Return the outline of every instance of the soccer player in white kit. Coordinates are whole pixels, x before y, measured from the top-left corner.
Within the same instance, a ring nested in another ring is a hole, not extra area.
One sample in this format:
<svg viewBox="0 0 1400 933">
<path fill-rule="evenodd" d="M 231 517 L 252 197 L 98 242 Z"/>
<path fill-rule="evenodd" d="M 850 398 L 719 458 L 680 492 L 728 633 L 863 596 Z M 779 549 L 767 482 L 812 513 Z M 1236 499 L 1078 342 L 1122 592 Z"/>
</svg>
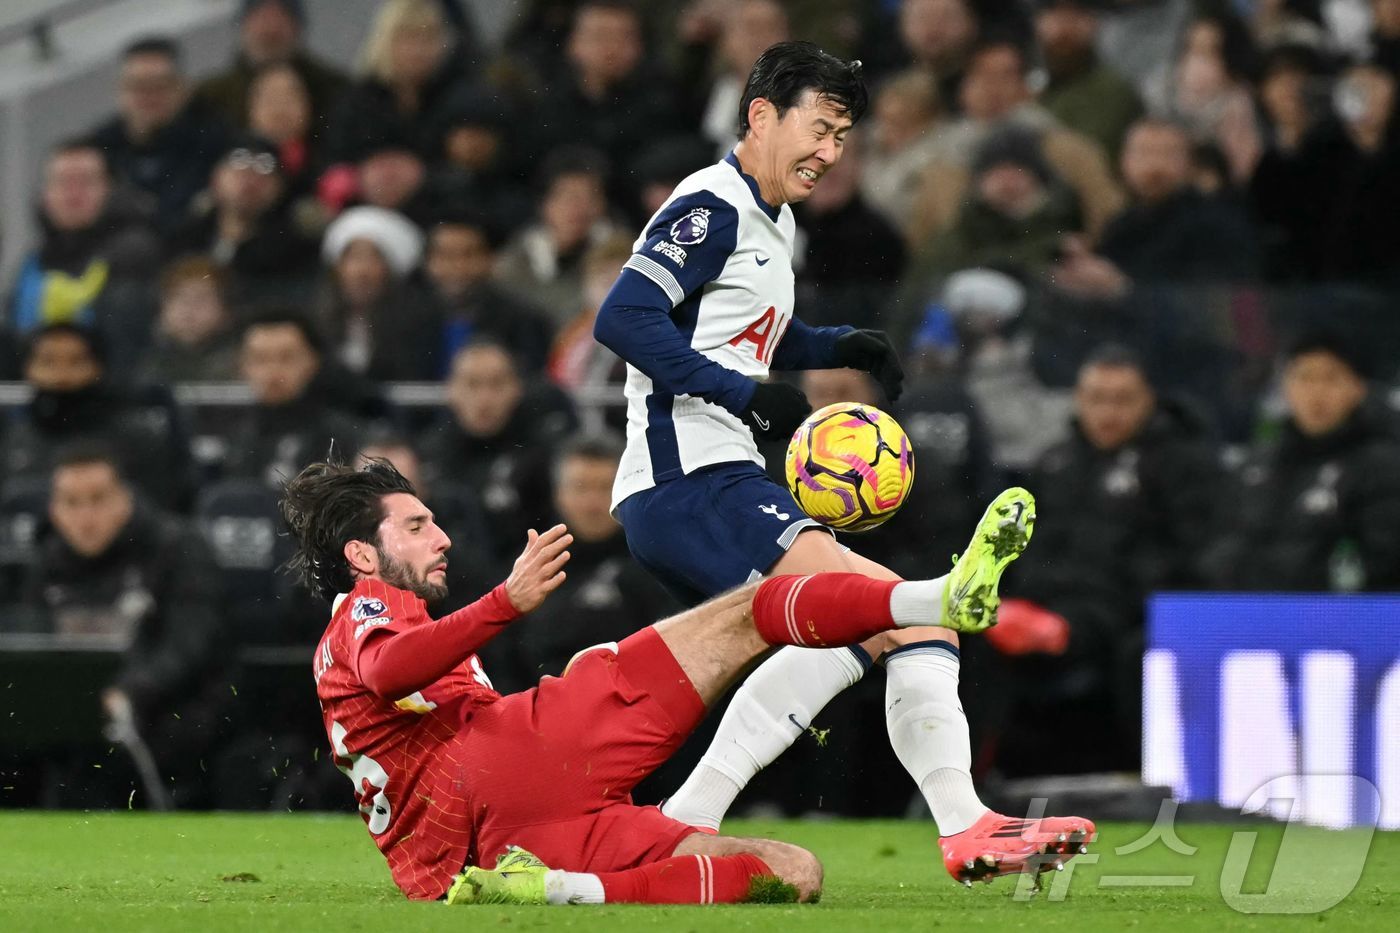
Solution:
<svg viewBox="0 0 1400 933">
<path fill-rule="evenodd" d="M 766 380 L 769 371 L 851 367 L 872 373 L 893 401 L 904 376 L 888 338 L 877 330 L 807 326 L 794 316 L 792 203 L 802 202 L 841 156 L 844 139 L 869 102 L 858 62 L 844 63 L 806 42 L 784 42 L 767 49 L 754 65 L 740 106 L 738 144 L 725 159 L 684 179 L 647 225 L 596 319 L 595 337 L 627 361 L 628 443 L 614 486 L 614 507 L 634 556 L 676 594 L 692 604 L 762 575 L 843 571 L 892 580 L 893 572 L 842 547 L 828 531 L 803 514 L 788 491 L 765 476 L 754 438 L 787 439 L 811 409 L 800 389 Z M 1094 833 L 1093 823 L 1080 818 L 1012 819 L 985 808 L 972 785 L 967 724 L 958 698 L 958 631 L 977 631 L 995 623 L 998 577 L 1015 555 L 979 535 L 950 574 L 928 584 L 942 588 L 943 627 L 899 628 L 850 649 L 781 648 L 739 687 L 700 766 L 662 808 L 668 816 L 713 831 L 748 780 L 792 743 L 834 695 L 859 680 L 874 661 L 887 673 L 887 726 L 893 748 L 927 800 L 938 826 L 945 867 L 960 882 L 1046 867 L 1081 850 Z M 1035 501 L 1023 490 L 1007 490 L 988 509 L 1024 543 L 1030 533 Z"/>
</svg>

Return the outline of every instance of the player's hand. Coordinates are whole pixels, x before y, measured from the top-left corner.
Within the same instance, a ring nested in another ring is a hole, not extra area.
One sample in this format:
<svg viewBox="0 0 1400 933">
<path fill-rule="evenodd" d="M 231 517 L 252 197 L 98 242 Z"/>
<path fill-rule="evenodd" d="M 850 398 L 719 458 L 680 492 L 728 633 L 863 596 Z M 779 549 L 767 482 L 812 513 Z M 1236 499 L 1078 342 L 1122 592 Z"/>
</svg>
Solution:
<svg viewBox="0 0 1400 933">
<path fill-rule="evenodd" d="M 571 557 L 567 549 L 574 539 L 564 524 L 559 524 L 541 534 L 530 528 L 527 534 L 527 545 L 514 563 L 512 571 L 505 583 L 507 595 L 513 607 L 520 613 L 528 613 L 540 605 L 546 597 L 564 582 L 566 575 L 562 568 Z"/>
<path fill-rule="evenodd" d="M 835 361 L 838 366 L 853 368 L 870 373 L 881 386 L 889 402 L 896 401 L 902 393 L 904 372 L 892 343 L 887 335 L 880 330 L 854 330 L 838 338 L 835 343 Z"/>
<path fill-rule="evenodd" d="M 794 386 L 779 382 L 757 382 L 755 390 L 742 417 L 743 421 L 757 438 L 768 440 L 787 440 L 811 411 L 811 405 L 804 393 Z"/>
</svg>

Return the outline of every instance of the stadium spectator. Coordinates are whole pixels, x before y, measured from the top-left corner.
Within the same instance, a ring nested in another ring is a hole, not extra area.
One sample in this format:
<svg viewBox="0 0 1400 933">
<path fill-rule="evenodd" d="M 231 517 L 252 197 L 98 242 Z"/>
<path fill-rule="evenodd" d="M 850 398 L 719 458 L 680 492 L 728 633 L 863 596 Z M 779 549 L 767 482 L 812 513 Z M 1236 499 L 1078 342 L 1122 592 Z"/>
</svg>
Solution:
<svg viewBox="0 0 1400 933">
<path fill-rule="evenodd" d="M 299 470 L 301 465 L 331 449 L 355 450 L 361 430 L 346 409 L 353 403 L 332 391 L 332 375 L 323 361 L 324 344 L 311 322 L 294 311 L 271 308 L 252 317 L 243 328 L 240 350 L 240 370 L 254 397 L 251 407 L 233 418 L 224 428 L 227 445 L 222 467 L 224 476 L 260 480 L 275 488 Z"/>
<path fill-rule="evenodd" d="M 19 335 L 49 323 L 78 323 L 132 341 L 145 329 L 146 306 L 150 298 L 146 283 L 160 260 L 160 243 L 150 226 L 151 218 L 132 193 L 114 185 L 103 152 L 95 143 L 79 140 L 55 146 L 46 162 L 37 212 L 41 238 L 38 248 L 21 262 L 9 296 L 6 318 L 10 327 Z"/>
<path fill-rule="evenodd" d="M 1028 305 L 1034 299 L 1021 281 L 998 270 L 982 268 L 952 273 L 913 340 L 911 362 L 924 369 L 936 384 L 952 370 L 969 395 L 987 430 L 987 454 L 994 468 L 1014 481 L 1023 477 L 1047 449 L 1064 439 L 1072 405 L 1068 392 L 1048 386 L 1036 364 L 1036 332 L 1029 320 Z M 976 471 L 984 494 L 993 477 L 986 471 Z M 961 406 L 947 402 L 941 408 L 958 410 Z"/>
<path fill-rule="evenodd" d="M 40 541 L 37 560 L 24 584 L 23 600 L 42 614 L 49 632 L 100 640 L 123 651 L 117 679 L 101 693 L 102 706 L 113 722 L 133 724 L 155 759 L 163 789 L 180 807 L 209 805 L 201 763 L 220 739 L 221 716 L 227 705 L 227 688 L 209 676 L 219 667 L 228 638 L 220 612 L 221 577 L 205 544 L 192 525 L 145 502 L 125 477 L 122 458 L 100 444 L 76 444 L 59 453 L 52 467 L 49 506 L 50 532 Z M 93 768 L 92 746 L 112 747 L 103 736 L 93 735 L 91 745 L 75 752 L 49 783 L 50 805 L 113 808 L 130 805 L 137 797 L 150 806 L 149 786 L 132 795 L 137 779 L 121 753 L 99 759 L 100 768 Z"/>
<path fill-rule="evenodd" d="M 624 0 L 585 0 L 577 5 L 563 55 L 563 67 L 546 75 L 547 91 L 539 96 L 531 119 L 534 129 L 530 145 L 535 153 L 548 153 L 562 146 L 588 146 L 607 155 L 609 170 L 617 173 L 639 149 L 652 140 L 680 128 L 676 100 L 668 79 L 647 65 L 639 10 Z M 608 188 L 622 194 L 623 178 L 610 177 Z"/>
<path fill-rule="evenodd" d="M 1400 81 L 1400 3 L 1395 0 L 1372 0 L 1371 61 L 1389 72 Z"/>
<path fill-rule="evenodd" d="M 387 138 L 365 143 L 354 174 L 353 202 L 403 214 L 422 227 L 435 206 L 433 194 L 428 188 L 429 173 L 428 164 L 422 155 L 402 139 Z"/>
<path fill-rule="evenodd" d="M 1099 58 L 1095 45 L 1098 34 L 1098 13 L 1092 0 L 1039 0 L 1035 29 L 1048 81 L 1040 96 L 1040 103 L 1065 126 L 1095 141 L 1112 158 L 1117 159 L 1127 129 L 1143 114 L 1143 105 L 1133 85 Z"/>
<path fill-rule="evenodd" d="M 740 108 L 743 90 L 754 63 L 762 52 L 772 45 L 791 38 L 789 18 L 784 6 L 775 0 L 740 0 L 718 21 L 719 37 L 717 52 L 719 74 L 715 78 L 703 103 L 700 119 L 700 132 L 714 148 L 714 158 L 722 158 L 735 145 L 737 128 L 736 115 Z"/>
<path fill-rule="evenodd" d="M 450 482 L 477 495 L 493 534 L 493 552 L 504 559 L 512 555 L 529 527 L 547 527 L 540 524 L 547 516 L 549 497 L 548 464 L 554 442 L 576 426 L 575 416 L 567 397 L 551 386 L 536 383 L 527 388 L 518 365 L 504 346 L 482 338 L 462 347 L 453 359 L 447 382 L 447 413 L 426 431 L 420 443 L 424 464 L 423 474 L 431 488 Z"/>
<path fill-rule="evenodd" d="M 446 217 L 430 227 L 424 272 L 437 315 L 442 322 L 441 359 L 447 361 L 463 346 L 482 335 L 502 344 L 529 374 L 543 370 L 553 338 L 553 325 L 543 314 L 502 289 L 492 278 L 497 253 L 496 230 L 488 221 L 467 215 Z M 445 365 L 430 375 L 440 378 Z"/>
<path fill-rule="evenodd" d="M 190 491 L 189 453 L 182 426 L 169 396 L 162 392 L 129 392 L 111 382 L 100 337 L 72 324 L 49 324 L 31 332 L 25 344 L 21 364 L 25 382 L 33 389 L 33 399 L 3 425 L 3 474 L 6 480 L 47 476 L 60 449 L 78 440 L 97 439 L 108 443 L 121 457 L 123 469 L 151 500 L 165 508 L 185 508 Z"/>
<path fill-rule="evenodd" d="M 805 255 L 795 264 L 800 270 L 796 277 L 796 301 L 804 310 L 804 321 L 817 327 L 859 320 L 864 326 L 880 326 L 882 308 L 886 306 L 906 266 L 906 247 L 899 231 L 865 201 L 860 189 L 864 143 L 859 136 L 846 139 L 843 158 L 823 174 L 821 185 L 794 211 L 796 224 L 806 235 Z"/>
<path fill-rule="evenodd" d="M 1086 228 L 1094 235 L 1122 206 L 1123 196 L 1110 170 L 1105 152 L 1092 139 L 1065 128 L 1033 98 L 1027 78 L 1028 63 L 1023 48 L 1006 39 L 991 39 L 978 45 L 970 54 L 966 73 L 959 89 L 963 115 L 938 130 L 939 157 L 927 170 L 916 198 L 910 227 L 915 244 L 952 224 L 965 197 L 969 181 L 967 172 L 979 145 L 997 130 L 1013 127 L 1036 134 L 1044 157 L 1056 176 L 1062 179 L 1076 194 Z"/>
<path fill-rule="evenodd" d="M 328 339 L 328 351 L 347 369 L 375 380 L 425 380 L 442 371 L 441 324 L 428 296 L 412 278 L 422 258 L 422 234 L 406 217 L 381 208 L 364 206 L 348 209 L 329 226 L 323 241 L 323 258 L 329 274 L 317 308 L 318 323 Z"/>
<path fill-rule="evenodd" d="M 522 179 L 525 170 L 516 139 L 525 133 L 520 127 L 520 111 L 496 91 L 484 88 L 461 89 L 445 106 L 446 113 L 441 137 L 428 182 L 437 211 L 478 213 L 498 227 L 508 226 L 529 213 L 530 199 Z"/>
<path fill-rule="evenodd" d="M 285 187 L 284 198 L 302 210 L 315 190 L 317 180 L 324 166 L 324 155 L 319 137 L 315 135 L 314 113 L 309 88 L 293 66 L 285 63 L 274 63 L 259 68 L 253 73 L 249 86 L 246 122 L 250 133 L 265 140 L 275 148 Z"/>
<path fill-rule="evenodd" d="M 1259 258 L 1255 234 L 1248 218 L 1229 200 L 1204 195 L 1192 186 L 1192 145 L 1185 128 L 1175 124 L 1150 117 L 1134 125 L 1126 139 L 1120 164 L 1132 203 L 1105 227 L 1096 255 L 1079 237 L 1066 237 L 1063 258 L 1054 271 L 1055 286 L 1076 294 L 1100 297 L 1120 297 L 1136 282 L 1180 284 L 1250 280 L 1257 275 Z"/>
<path fill-rule="evenodd" d="M 238 377 L 238 349 L 233 317 L 227 305 L 224 270 L 205 256 L 187 256 L 170 263 L 162 273 L 160 281 L 160 306 L 152 341 L 137 370 L 137 384 L 173 385 L 177 383 L 207 381 L 232 381 Z"/>
<path fill-rule="evenodd" d="M 424 157 L 430 156 L 449 102 L 466 81 L 448 55 L 454 36 L 436 0 L 387 0 L 378 10 L 361 54 L 363 73 L 342 98 L 332 117 L 327 149 L 332 162 L 359 162 L 365 154 L 365 146 L 389 139 L 401 141 Z"/>
<path fill-rule="evenodd" d="M 1400 453 L 1387 414 L 1371 396 L 1368 361 L 1352 342 L 1322 332 L 1301 335 L 1288 349 L 1282 376 L 1282 390 L 1287 412 L 1279 437 L 1253 452 L 1220 498 L 1227 505 L 1228 522 L 1222 522 L 1214 545 L 1204 552 L 1204 571 L 1215 585 L 1230 589 L 1302 591 L 1394 590 L 1400 583 Z"/>
<path fill-rule="evenodd" d="M 1286 46 L 1271 51 L 1265 58 L 1258 85 L 1259 102 L 1268 130 L 1265 150 L 1277 150 L 1283 153 L 1295 153 L 1308 134 L 1325 114 L 1319 106 L 1319 90 L 1326 71 L 1326 63 L 1319 52 L 1304 46 Z"/>
<path fill-rule="evenodd" d="M 496 273 L 501 284 L 544 311 L 557 325 L 562 326 L 581 304 L 581 263 L 589 247 L 617 231 L 608 215 L 605 162 L 599 153 L 587 149 L 566 148 L 553 151 L 543 167 L 544 183 L 538 206 L 538 220 L 518 232 L 501 253 Z"/>
<path fill-rule="evenodd" d="M 676 185 L 687 176 L 709 164 L 708 154 L 703 140 L 688 134 L 660 139 L 643 149 L 630 164 L 629 179 L 634 188 L 634 197 L 626 204 L 637 224 L 642 224 L 661 208 Z"/>
<path fill-rule="evenodd" d="M 1285 278 L 1320 280 L 1358 279 L 1381 283 L 1394 283 L 1397 269 L 1392 213 L 1388 208 L 1400 194 L 1400 148 L 1397 144 L 1396 78 L 1388 71 L 1373 65 L 1356 65 L 1345 71 L 1333 94 L 1336 117 L 1321 122 L 1303 140 L 1295 153 L 1273 148 L 1263 158 L 1249 188 L 1253 204 L 1276 250 L 1274 265 Z"/>
<path fill-rule="evenodd" d="M 1262 152 L 1262 139 L 1250 88 L 1256 63 L 1256 52 L 1246 26 L 1234 15 L 1222 9 L 1196 14 L 1185 30 L 1182 45 L 1170 70 L 1160 75 L 1146 95 L 1151 110 L 1157 115 L 1177 120 L 1190 130 L 1194 139 L 1215 141 L 1230 163 L 1232 181 L 1238 185 L 1248 181 Z"/>
<path fill-rule="evenodd" d="M 171 247 L 204 254 L 228 273 L 231 298 L 236 304 L 250 304 L 273 298 L 288 300 L 295 295 L 307 293 L 315 270 L 317 244 L 312 232 L 300 227 L 285 197 L 285 183 L 277 151 L 267 142 L 252 136 L 235 140 L 213 169 L 206 192 L 197 200 L 189 216 L 171 236 Z"/>
<path fill-rule="evenodd" d="M 275 73 L 275 66 L 286 66 L 295 74 L 300 91 L 307 97 L 306 135 L 315 138 L 323 134 L 329 113 L 347 87 L 346 77 L 333 65 L 311 54 L 305 47 L 306 12 L 303 0 L 240 0 L 238 15 L 238 42 L 233 61 L 227 69 L 202 81 L 196 91 L 196 97 L 231 125 L 275 138 L 256 126 L 258 85 L 264 73 Z"/>
<path fill-rule="evenodd" d="M 118 115 L 94 130 L 93 140 L 104 152 L 113 175 L 152 197 L 157 227 L 165 234 L 180 222 L 195 197 L 206 185 L 215 162 L 227 152 L 227 130 L 196 102 L 191 101 L 179 51 L 173 40 L 161 36 L 135 41 L 123 51 L 118 87 Z"/>
<path fill-rule="evenodd" d="M 938 157 L 937 130 L 941 123 L 944 107 L 933 78 L 915 68 L 891 78 L 874 94 L 872 102 L 872 123 L 865 140 L 861 192 L 866 201 L 881 212 L 907 236 L 910 232 L 911 215 L 922 174 Z"/>
<path fill-rule="evenodd" d="M 1046 453 L 1032 472 L 1030 486 L 1037 490 L 1037 552 L 1016 568 L 1015 599 L 1004 600 L 998 625 L 985 641 L 997 660 L 986 663 L 974 693 L 990 715 L 982 721 L 983 742 L 996 745 L 998 766 L 1009 773 L 1037 773 L 1048 751 L 1043 734 L 1025 727 L 1031 706 L 1041 715 L 1071 716 L 1094 738 L 1071 765 L 1087 771 L 1128 768 L 1136 762 L 1136 725 L 1118 711 L 1137 708 L 1132 681 L 1139 671 L 1144 600 L 1154 590 L 1199 586 L 1195 572 L 1197 555 L 1210 530 L 1221 478 L 1218 455 L 1200 421 L 1181 405 L 1157 395 L 1139 357 L 1121 347 L 1105 346 L 1093 353 L 1080 369 L 1074 397 L 1073 435 Z"/>
<path fill-rule="evenodd" d="M 1047 270 L 1058 255 L 1065 234 L 1083 229 L 1078 203 L 1072 191 L 1056 178 L 1043 157 L 1035 134 L 1010 126 L 986 138 L 978 148 L 971 168 L 971 190 L 952 227 L 934 237 L 916 256 L 905 286 L 907 294 L 928 295 L 942 278 L 958 270 L 978 266 L 994 266 L 1036 277 Z"/>
<path fill-rule="evenodd" d="M 583 260 L 583 301 L 580 311 L 560 332 L 551 349 L 547 372 L 554 383 L 569 391 L 620 384 L 625 378 L 625 369 L 616 355 L 594 339 L 593 330 L 598 311 L 632 252 L 632 241 L 620 233 L 590 247 Z"/>
<path fill-rule="evenodd" d="M 551 463 L 552 521 L 565 523 L 573 537 L 566 580 L 531 618 L 541 624 L 522 631 L 519 640 L 486 652 L 483 659 L 494 678 L 517 690 L 535 685 L 543 675 L 559 675 L 580 646 L 617 641 L 683 608 L 631 557 L 621 527 L 610 514 L 611 490 L 622 450 L 621 440 L 611 435 L 582 435 L 565 438 L 556 450 Z"/>
<path fill-rule="evenodd" d="M 972 50 L 979 37 L 980 23 L 972 4 L 966 0 L 902 0 L 899 6 L 898 28 L 903 64 L 929 74 L 937 82 L 938 94 L 952 112 L 959 112 L 962 106 L 959 92 Z"/>
</svg>

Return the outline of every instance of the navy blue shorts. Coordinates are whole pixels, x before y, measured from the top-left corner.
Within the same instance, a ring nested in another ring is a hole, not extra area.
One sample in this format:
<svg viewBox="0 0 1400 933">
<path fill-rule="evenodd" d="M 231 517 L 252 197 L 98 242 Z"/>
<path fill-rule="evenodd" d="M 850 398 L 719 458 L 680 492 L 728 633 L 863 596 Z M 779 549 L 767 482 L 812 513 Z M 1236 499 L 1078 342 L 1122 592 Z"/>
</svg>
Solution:
<svg viewBox="0 0 1400 933">
<path fill-rule="evenodd" d="M 692 606 L 729 589 L 767 574 L 805 528 L 823 528 L 799 509 L 789 491 L 771 480 L 758 465 L 744 462 L 723 464 L 703 469 L 629 496 L 616 509 L 632 555 L 682 602 Z"/>
</svg>

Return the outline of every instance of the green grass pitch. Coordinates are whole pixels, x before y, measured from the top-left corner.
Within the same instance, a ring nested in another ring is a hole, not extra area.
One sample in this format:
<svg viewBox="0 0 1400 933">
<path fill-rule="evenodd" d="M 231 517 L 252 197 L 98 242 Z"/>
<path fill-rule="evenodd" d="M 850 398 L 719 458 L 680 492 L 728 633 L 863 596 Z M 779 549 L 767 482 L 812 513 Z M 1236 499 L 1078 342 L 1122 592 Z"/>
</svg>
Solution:
<svg viewBox="0 0 1400 933">
<path fill-rule="evenodd" d="M 397 892 L 357 816 L 184 815 L 0 812 L 0 930 L 9 931 L 292 931 L 568 930 L 575 931 L 852 931 L 949 929 L 1106 930 L 1400 930 L 1400 834 L 1375 834 L 1360 881 L 1341 903 L 1321 913 L 1286 916 L 1237 913 L 1222 898 L 1220 876 L 1235 828 L 1260 832 L 1240 890 L 1246 894 L 1264 892 L 1280 849 L 1307 853 L 1307 873 L 1284 886 L 1282 897 L 1305 899 L 1328 885 L 1327 870 L 1359 851 L 1357 835 L 1302 829 L 1282 843 L 1283 827 L 1179 826 L 1181 842 L 1200 848 L 1192 857 L 1174 853 L 1160 841 L 1133 854 L 1115 855 L 1113 850 L 1142 838 L 1146 824 L 1111 824 L 1100 828 L 1099 861 L 1068 872 L 1068 895 L 1057 902 L 1053 886 L 1028 901 L 1016 900 L 1011 878 L 968 890 L 951 883 L 935 859 L 932 825 L 918 822 L 734 822 L 726 831 L 785 838 L 817 851 L 827 867 L 826 893 L 820 905 L 689 907 L 458 908 L 406 902 Z M 1128 887 L 1105 878 L 1195 877 L 1189 886 Z"/>
</svg>

